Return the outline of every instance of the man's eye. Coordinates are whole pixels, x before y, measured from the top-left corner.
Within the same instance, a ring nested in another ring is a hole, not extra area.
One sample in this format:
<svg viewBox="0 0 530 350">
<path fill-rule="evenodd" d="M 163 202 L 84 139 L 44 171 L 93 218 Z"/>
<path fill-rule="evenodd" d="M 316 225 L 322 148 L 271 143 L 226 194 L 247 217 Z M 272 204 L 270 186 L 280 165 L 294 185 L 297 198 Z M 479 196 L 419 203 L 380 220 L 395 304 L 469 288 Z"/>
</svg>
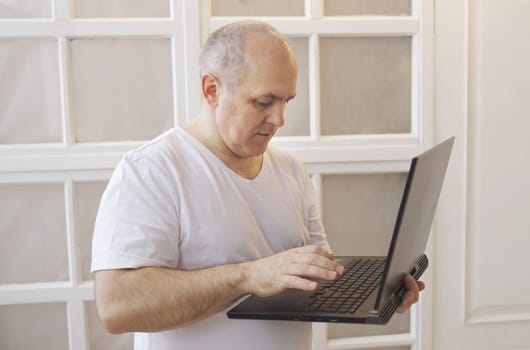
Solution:
<svg viewBox="0 0 530 350">
<path fill-rule="evenodd" d="M 256 104 L 261 107 L 263 108 L 270 107 L 268 106 L 272 105 L 272 101 L 262 102 L 264 101 L 256 101 Z"/>
</svg>

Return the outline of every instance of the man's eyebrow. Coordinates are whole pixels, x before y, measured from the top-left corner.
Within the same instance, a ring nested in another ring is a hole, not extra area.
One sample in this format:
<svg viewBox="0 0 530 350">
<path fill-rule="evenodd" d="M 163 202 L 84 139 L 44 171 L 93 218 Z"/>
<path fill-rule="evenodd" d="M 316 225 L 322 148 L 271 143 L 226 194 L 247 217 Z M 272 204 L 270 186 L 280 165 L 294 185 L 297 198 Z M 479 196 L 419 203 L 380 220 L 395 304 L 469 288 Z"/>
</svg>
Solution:
<svg viewBox="0 0 530 350">
<path fill-rule="evenodd" d="M 285 98 L 276 95 L 272 93 L 268 93 L 270 94 L 263 95 L 263 97 L 267 97 L 276 100 L 282 100 Z M 296 96 L 296 94 L 293 95 L 286 98 L 286 101 L 289 101 L 295 98 Z"/>
</svg>

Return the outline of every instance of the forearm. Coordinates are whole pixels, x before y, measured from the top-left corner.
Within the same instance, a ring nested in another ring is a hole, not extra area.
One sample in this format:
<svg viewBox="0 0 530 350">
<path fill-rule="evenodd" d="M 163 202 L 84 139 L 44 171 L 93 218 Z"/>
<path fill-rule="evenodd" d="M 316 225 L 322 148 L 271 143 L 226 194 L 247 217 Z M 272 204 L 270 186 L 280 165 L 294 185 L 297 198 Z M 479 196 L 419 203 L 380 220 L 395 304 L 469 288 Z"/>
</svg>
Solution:
<svg viewBox="0 0 530 350">
<path fill-rule="evenodd" d="M 103 323 L 108 330 L 114 333 L 137 331 L 146 332 L 159 331 L 174 328 L 206 317 L 223 310 L 240 297 L 248 293 L 245 287 L 245 268 L 243 264 L 219 266 L 195 271 L 183 271 L 157 267 L 149 267 L 133 270 L 119 270 L 101 271 L 96 274 L 96 297 L 98 312 Z"/>
<path fill-rule="evenodd" d="M 333 280 L 343 272 L 343 267 L 331 259 L 330 252 L 318 246 L 304 246 L 286 251 L 264 258 L 237 264 L 223 265 L 196 271 L 184 271 L 155 267 L 150 267 L 131 270 L 110 270 L 97 272 L 95 281 L 96 301 L 100 318 L 105 327 L 112 333 L 118 333 L 135 331 L 146 332 L 160 331 L 177 327 L 207 317 L 223 310 L 240 297 L 250 293 L 264 297 L 278 294 L 289 288 L 305 290 L 314 290 L 317 286 L 316 280 Z"/>
</svg>

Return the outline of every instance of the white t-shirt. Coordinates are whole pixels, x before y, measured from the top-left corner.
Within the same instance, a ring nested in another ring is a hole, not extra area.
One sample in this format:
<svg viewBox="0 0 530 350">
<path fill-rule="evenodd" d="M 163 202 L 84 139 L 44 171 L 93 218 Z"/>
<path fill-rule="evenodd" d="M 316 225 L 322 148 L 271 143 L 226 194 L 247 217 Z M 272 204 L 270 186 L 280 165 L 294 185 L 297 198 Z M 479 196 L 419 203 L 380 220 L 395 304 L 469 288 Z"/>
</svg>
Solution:
<svg viewBox="0 0 530 350">
<path fill-rule="evenodd" d="M 285 153 L 270 147 L 264 154 L 262 169 L 257 177 L 251 180 L 241 177 L 229 168 L 200 142 L 180 127 L 168 131 L 143 147 L 126 154 L 115 170 L 101 201 L 94 231 L 92 271 L 150 266 L 160 266 L 185 270 L 192 270 L 218 265 L 258 259 L 292 248 L 309 244 L 319 244 L 329 249 L 316 205 L 312 185 L 303 165 Z M 224 312 L 181 328 L 157 333 L 136 333 L 135 338 L 135 349 L 217 349 L 311 349 L 311 323 L 241 320 L 228 320 Z"/>
</svg>

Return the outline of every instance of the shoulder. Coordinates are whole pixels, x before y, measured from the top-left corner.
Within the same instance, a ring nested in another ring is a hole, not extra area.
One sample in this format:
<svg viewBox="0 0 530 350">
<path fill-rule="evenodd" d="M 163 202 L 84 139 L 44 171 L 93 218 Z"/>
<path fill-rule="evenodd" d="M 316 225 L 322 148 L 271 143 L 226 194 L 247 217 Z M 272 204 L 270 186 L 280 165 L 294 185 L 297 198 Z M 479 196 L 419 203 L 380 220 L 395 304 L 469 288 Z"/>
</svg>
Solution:
<svg viewBox="0 0 530 350">
<path fill-rule="evenodd" d="M 134 161 L 146 159 L 153 161 L 160 160 L 176 153 L 176 149 L 179 139 L 177 135 L 177 131 L 174 129 L 170 129 L 143 145 L 126 153 L 123 159 Z"/>
<path fill-rule="evenodd" d="M 174 128 L 165 132 L 143 145 L 126 153 L 123 157 L 122 162 L 167 169 L 172 171 L 176 168 L 180 167 L 180 163 L 184 162 L 187 154 L 191 149 L 189 142 L 183 134 L 182 128 Z"/>
<path fill-rule="evenodd" d="M 272 146 L 269 146 L 267 151 L 270 158 L 274 161 L 281 165 L 289 167 L 298 168 L 302 168 L 304 167 L 303 163 L 294 157 L 286 151 Z"/>
<path fill-rule="evenodd" d="M 267 151 L 272 167 L 284 173 L 288 173 L 290 176 L 293 176 L 299 180 L 301 180 L 308 176 L 304 164 L 299 160 L 294 157 L 286 151 L 275 147 L 269 147 Z"/>
</svg>

